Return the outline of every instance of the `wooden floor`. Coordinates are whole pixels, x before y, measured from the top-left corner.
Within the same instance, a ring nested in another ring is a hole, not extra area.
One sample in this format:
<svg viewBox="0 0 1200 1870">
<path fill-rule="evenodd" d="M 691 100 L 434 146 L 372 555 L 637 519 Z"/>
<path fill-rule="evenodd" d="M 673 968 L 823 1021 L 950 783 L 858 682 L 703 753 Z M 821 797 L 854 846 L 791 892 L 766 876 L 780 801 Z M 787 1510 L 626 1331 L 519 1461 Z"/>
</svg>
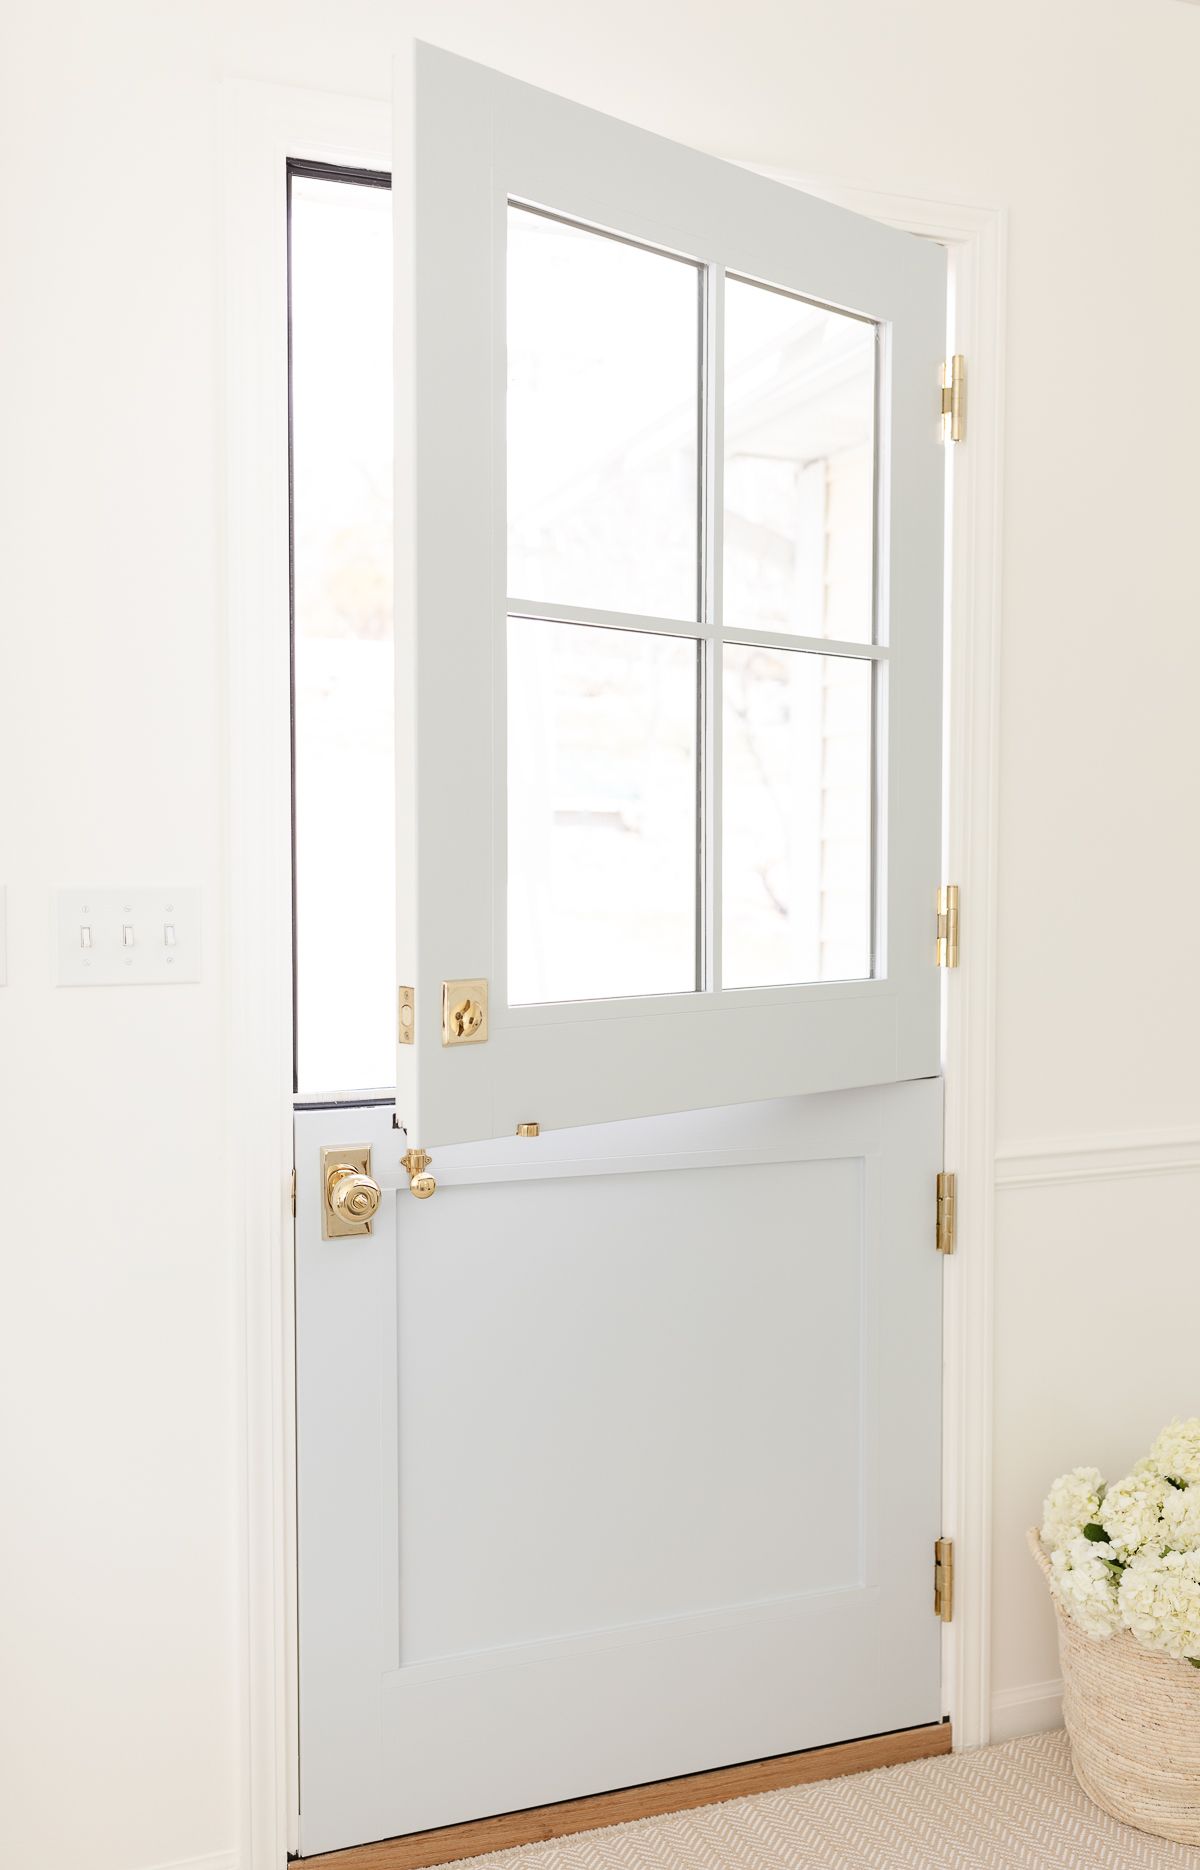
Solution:
<svg viewBox="0 0 1200 1870">
<path fill-rule="evenodd" d="M 521 1845 L 744 1796 L 949 1753 L 953 1747 L 949 1721 L 714 1770 L 445 1827 L 303 1859 L 304 1865 L 327 1870 L 418 1870 Z"/>
</svg>

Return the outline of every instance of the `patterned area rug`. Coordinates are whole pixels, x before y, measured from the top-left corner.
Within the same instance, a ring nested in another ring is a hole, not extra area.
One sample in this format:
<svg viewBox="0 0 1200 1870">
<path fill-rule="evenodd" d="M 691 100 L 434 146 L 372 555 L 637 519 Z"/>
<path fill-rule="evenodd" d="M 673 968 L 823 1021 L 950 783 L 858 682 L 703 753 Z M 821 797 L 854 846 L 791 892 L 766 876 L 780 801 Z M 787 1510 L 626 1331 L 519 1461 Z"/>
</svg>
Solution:
<svg viewBox="0 0 1200 1870">
<path fill-rule="evenodd" d="M 470 1870 L 1200 1870 L 1200 1850 L 1155 1839 L 1115 1821 L 1096 1808 L 1077 1786 L 1070 1767 L 1065 1734 L 1055 1731 L 973 1751 L 774 1792 L 470 1859 Z"/>
</svg>

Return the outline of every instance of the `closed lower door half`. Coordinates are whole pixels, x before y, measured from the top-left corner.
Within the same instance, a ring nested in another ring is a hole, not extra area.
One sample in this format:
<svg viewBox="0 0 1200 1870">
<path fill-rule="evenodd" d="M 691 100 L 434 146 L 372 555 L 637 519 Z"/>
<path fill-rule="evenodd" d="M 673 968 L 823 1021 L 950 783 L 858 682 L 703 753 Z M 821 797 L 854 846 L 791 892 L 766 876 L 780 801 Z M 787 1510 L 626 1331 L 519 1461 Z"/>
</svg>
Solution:
<svg viewBox="0 0 1200 1870">
<path fill-rule="evenodd" d="M 413 1199 L 388 1108 L 298 1112 L 297 1335 L 299 1476 L 300 1844 L 304 1854 L 939 1719 L 939 1626 L 931 1607 L 931 1551 L 939 1530 L 940 1262 L 933 1244 L 942 1083 L 925 1081 L 442 1150 L 436 1200 Z M 384 1199 L 368 1235 L 323 1239 L 322 1146 L 367 1146 Z"/>
</svg>

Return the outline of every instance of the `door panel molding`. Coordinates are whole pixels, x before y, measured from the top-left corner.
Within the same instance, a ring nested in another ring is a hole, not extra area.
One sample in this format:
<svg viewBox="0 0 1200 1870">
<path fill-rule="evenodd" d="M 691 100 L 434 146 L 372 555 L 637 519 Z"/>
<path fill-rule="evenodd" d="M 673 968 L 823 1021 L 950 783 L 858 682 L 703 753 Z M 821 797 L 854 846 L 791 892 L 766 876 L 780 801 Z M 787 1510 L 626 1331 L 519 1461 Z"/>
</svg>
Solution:
<svg viewBox="0 0 1200 1870">
<path fill-rule="evenodd" d="M 379 169 L 391 164 L 391 112 L 385 101 L 247 81 L 222 85 L 223 220 L 227 454 L 226 611 L 229 787 L 227 792 L 229 1015 L 228 1189 L 236 1328 L 245 1351 L 236 1381 L 234 1433 L 240 1460 L 237 1757 L 237 1857 L 244 1870 L 281 1870 L 296 1838 L 294 1443 L 292 1392 L 290 1172 L 292 1167 L 290 932 L 286 543 L 287 535 L 284 164 L 288 155 Z M 995 905 L 1006 210 L 941 194 L 870 191 L 776 171 L 777 178 L 908 231 L 946 242 L 951 258 L 951 330 L 946 348 L 971 360 L 971 437 L 956 450 L 950 531 L 951 611 L 948 707 L 946 869 L 963 887 L 965 934 L 962 965 L 945 989 L 946 1162 L 960 1174 L 960 1250 L 946 1267 L 944 1433 L 946 1530 L 958 1540 L 958 1608 L 945 1634 L 945 1687 L 959 1745 L 988 1739 L 992 1374 L 990 1341 L 994 1156 Z"/>
</svg>

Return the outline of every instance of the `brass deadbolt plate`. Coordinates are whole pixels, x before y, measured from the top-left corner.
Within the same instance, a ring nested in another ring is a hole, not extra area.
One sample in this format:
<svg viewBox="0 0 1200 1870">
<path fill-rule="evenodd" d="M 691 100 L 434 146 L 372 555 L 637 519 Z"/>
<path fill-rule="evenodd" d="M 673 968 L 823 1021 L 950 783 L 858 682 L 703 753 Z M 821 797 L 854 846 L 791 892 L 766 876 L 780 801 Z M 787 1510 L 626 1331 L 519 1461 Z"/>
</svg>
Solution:
<svg viewBox="0 0 1200 1870">
<path fill-rule="evenodd" d="M 488 1004 L 487 981 L 482 979 L 468 979 L 442 982 L 442 1042 L 444 1046 L 485 1043 L 488 1037 Z"/>
</svg>

